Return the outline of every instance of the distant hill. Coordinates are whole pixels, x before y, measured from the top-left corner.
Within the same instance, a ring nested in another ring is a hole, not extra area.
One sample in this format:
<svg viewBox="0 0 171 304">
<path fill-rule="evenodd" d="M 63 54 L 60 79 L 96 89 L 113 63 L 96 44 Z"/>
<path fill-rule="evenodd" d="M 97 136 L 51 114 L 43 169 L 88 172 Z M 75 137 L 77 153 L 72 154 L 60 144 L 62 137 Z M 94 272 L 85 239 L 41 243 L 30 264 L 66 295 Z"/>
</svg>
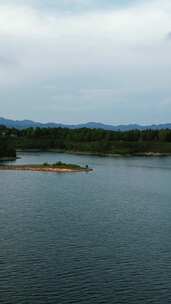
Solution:
<svg viewBox="0 0 171 304">
<path fill-rule="evenodd" d="M 58 127 L 75 129 L 78 128 L 102 129 L 107 130 L 111 130 L 116 131 L 120 130 L 123 131 L 127 131 L 135 129 L 141 130 L 150 129 L 154 130 L 157 129 L 157 130 L 162 129 L 171 129 L 171 123 L 164 124 L 148 125 L 129 124 L 125 125 L 115 125 L 117 126 L 105 124 L 93 122 L 87 122 L 89 123 L 71 125 L 56 123 L 44 123 L 36 122 L 29 120 L 13 120 L 2 118 L 0 118 L 0 125 L 5 125 L 3 126 L 21 129 L 32 127 L 49 128 L 58 128 Z"/>
</svg>

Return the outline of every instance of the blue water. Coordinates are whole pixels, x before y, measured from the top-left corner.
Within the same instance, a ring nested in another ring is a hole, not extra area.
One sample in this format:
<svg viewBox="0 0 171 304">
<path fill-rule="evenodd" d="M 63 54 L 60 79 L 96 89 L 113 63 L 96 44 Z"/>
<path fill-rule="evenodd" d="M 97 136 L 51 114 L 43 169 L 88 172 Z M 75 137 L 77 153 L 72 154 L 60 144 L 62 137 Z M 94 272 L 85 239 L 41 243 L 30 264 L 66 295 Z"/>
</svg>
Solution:
<svg viewBox="0 0 171 304">
<path fill-rule="evenodd" d="M 128 303 L 132 304 L 151 303 L 171 303 L 171 158 L 115 158 L 73 155 L 50 153 L 23 153 L 17 163 L 32 163 L 55 162 L 59 160 L 86 165 L 95 168 L 92 173 L 57 174 L 53 173 L 5 171 L 0 171 L 0 304 L 55 304 L 82 303 L 86 304 L 97 303 Z"/>
</svg>

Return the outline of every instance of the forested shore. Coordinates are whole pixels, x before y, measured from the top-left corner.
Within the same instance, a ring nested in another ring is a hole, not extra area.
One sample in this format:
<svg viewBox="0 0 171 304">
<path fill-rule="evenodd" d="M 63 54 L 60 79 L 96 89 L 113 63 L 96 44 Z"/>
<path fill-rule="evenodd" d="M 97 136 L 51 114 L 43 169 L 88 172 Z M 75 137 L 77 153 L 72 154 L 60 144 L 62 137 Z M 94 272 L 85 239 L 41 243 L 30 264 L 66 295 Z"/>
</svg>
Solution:
<svg viewBox="0 0 171 304">
<path fill-rule="evenodd" d="M 23 150 L 41 150 L 45 151 L 50 150 L 55 150 L 63 152 L 88 153 L 93 154 L 108 154 L 115 155 L 113 154 L 124 155 L 166 155 L 171 154 L 171 130 L 167 129 L 159 130 L 135 130 L 123 132 L 124 131 L 108 131 L 101 129 L 91 129 L 83 128 L 79 129 L 57 128 L 28 128 L 22 130 L 0 126 L 0 158 L 5 157 L 16 157 L 16 149 Z"/>
<path fill-rule="evenodd" d="M 0 159 L 8 160 L 9 159 L 16 159 L 16 143 L 12 140 L 11 136 L 12 136 L 11 130 L 3 127 L 0 127 Z M 9 134 L 6 133 L 8 130 Z M 3 131 L 4 130 L 6 131 Z"/>
</svg>

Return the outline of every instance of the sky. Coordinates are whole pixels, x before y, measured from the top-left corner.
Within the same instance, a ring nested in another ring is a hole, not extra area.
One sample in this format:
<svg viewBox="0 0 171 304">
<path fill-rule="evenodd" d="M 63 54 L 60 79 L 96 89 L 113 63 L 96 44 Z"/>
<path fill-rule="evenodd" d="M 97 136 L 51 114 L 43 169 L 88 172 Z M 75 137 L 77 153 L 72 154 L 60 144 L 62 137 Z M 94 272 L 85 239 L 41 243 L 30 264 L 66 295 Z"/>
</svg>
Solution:
<svg viewBox="0 0 171 304">
<path fill-rule="evenodd" d="M 44 122 L 79 123 L 92 121 L 115 124 L 121 124 L 136 123 L 145 124 L 171 122 L 171 0 L 0 0 L 0 116 L 12 119 L 29 119 Z"/>
</svg>

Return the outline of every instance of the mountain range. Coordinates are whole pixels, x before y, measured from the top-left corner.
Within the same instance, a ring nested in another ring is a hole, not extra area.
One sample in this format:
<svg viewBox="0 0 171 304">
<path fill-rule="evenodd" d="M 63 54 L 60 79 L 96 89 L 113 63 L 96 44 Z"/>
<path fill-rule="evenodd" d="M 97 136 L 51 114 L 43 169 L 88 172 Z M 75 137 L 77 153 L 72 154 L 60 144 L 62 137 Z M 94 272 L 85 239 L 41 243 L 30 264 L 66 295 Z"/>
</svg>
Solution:
<svg viewBox="0 0 171 304">
<path fill-rule="evenodd" d="M 118 130 L 123 131 L 127 131 L 135 129 L 141 130 L 150 129 L 154 130 L 157 129 L 157 130 L 162 129 L 171 129 L 171 123 L 161 124 L 144 125 L 134 124 L 111 125 L 95 122 L 91 122 L 80 124 L 67 124 L 55 123 L 51 122 L 45 123 L 36 122 L 31 120 L 15 120 L 7 119 L 0 117 L 0 125 L 5 125 L 3 126 L 21 129 L 33 127 L 33 128 L 37 127 L 44 128 L 58 128 L 58 127 L 74 129 L 79 128 L 101 129 L 107 130 L 118 131 Z"/>
</svg>

